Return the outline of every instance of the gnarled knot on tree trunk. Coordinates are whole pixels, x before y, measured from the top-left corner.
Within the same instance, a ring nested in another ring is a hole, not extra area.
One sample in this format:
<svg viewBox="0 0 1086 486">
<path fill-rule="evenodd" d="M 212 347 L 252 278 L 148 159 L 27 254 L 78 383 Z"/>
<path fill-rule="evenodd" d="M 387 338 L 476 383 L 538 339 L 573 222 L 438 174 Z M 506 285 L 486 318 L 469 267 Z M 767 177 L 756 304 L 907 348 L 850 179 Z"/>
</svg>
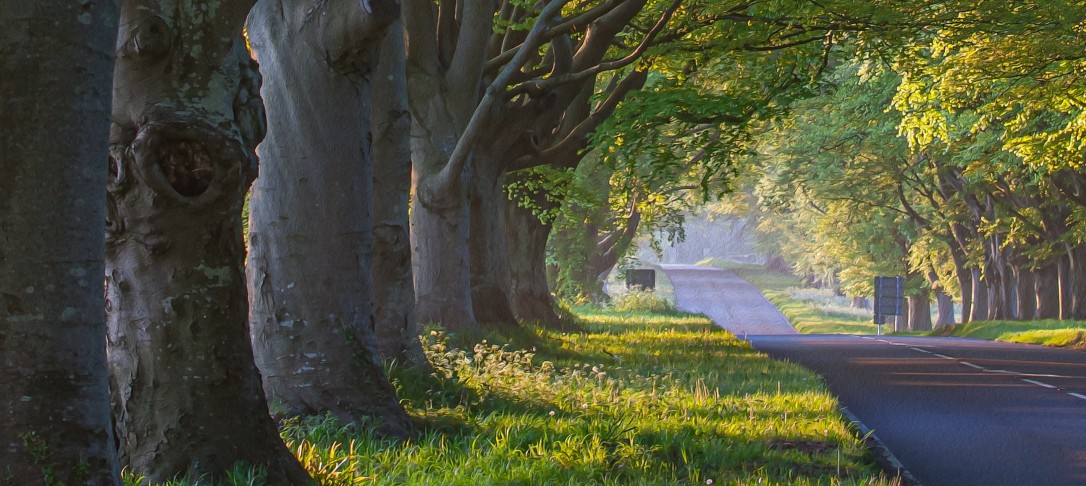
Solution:
<svg viewBox="0 0 1086 486">
<path fill-rule="evenodd" d="M 162 17 L 155 15 L 140 20 L 133 29 L 129 31 L 127 39 L 120 51 L 120 56 L 137 58 L 142 61 L 153 62 L 164 58 L 172 49 L 174 32 Z"/>
<path fill-rule="evenodd" d="M 439 176 L 432 176 L 424 179 L 419 183 L 416 192 L 416 196 L 420 204 L 432 211 L 439 212 L 445 210 L 452 210 L 458 208 L 460 204 L 458 197 L 463 188 L 459 178 L 455 178 L 449 188 L 442 188 L 438 182 Z"/>
<path fill-rule="evenodd" d="M 315 56 L 324 62 L 334 71 L 355 83 L 361 83 L 370 76 L 373 67 L 370 63 L 377 58 L 372 55 L 383 37 L 386 27 L 399 17 L 400 8 L 398 0 L 317 0 L 306 10 L 301 29 L 309 29 L 310 38 L 307 42 L 315 52 Z"/>
<path fill-rule="evenodd" d="M 151 121 L 143 125 L 129 143 L 117 142 L 111 150 L 110 179 L 110 194 L 119 197 L 135 186 L 133 177 L 140 179 L 154 192 L 151 196 L 165 196 L 168 200 L 181 203 L 187 207 L 213 205 L 224 197 L 230 197 L 243 191 L 256 175 L 256 156 L 235 131 L 225 131 L 202 120 L 169 120 L 165 121 Z"/>
</svg>

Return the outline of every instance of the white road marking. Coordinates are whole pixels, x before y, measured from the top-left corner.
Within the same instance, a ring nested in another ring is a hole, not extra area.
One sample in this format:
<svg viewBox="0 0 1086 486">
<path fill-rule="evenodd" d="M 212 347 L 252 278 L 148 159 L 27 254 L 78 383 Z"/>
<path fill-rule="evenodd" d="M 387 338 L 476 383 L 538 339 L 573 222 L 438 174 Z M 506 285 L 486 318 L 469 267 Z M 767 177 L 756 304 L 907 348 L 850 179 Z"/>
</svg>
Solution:
<svg viewBox="0 0 1086 486">
<path fill-rule="evenodd" d="M 1028 379 L 1021 379 L 1021 381 L 1029 383 L 1043 387 L 1051 389 L 1057 388 L 1056 386 L 1045 383 L 1039 381 Z"/>
<path fill-rule="evenodd" d="M 981 366 L 965 361 L 959 361 L 961 364 L 990 373 L 1014 375 L 1021 377 L 1025 376 L 1055 378 L 1070 378 L 1066 376 L 1043 374 L 1033 374 L 1004 370 L 997 370 L 987 369 Z M 876 338 L 861 336 L 862 339 L 874 340 L 888 344 L 900 346 L 909 346 L 910 349 L 948 360 L 959 360 L 956 358 L 952 357 L 911 346 L 905 343 L 898 343 Z M 1019 378 L 1024 382 L 1050 389 L 1058 389 L 1056 386 L 1035 380 L 1024 378 Z M 1068 395 L 1081 399 L 1086 400 L 1086 395 L 1077 393 L 1069 392 Z"/>
</svg>

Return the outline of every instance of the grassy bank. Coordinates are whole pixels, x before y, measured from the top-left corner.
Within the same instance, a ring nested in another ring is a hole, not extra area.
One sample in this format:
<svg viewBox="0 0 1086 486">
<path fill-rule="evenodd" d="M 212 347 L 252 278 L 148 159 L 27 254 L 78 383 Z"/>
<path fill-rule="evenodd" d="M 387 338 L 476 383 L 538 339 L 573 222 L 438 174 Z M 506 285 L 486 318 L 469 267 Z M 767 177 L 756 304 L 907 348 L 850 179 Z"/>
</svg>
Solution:
<svg viewBox="0 0 1086 486">
<path fill-rule="evenodd" d="M 1073 348 L 1086 350 L 1086 321 L 1037 320 L 1039 321 L 987 321 L 961 324 L 953 326 L 944 326 L 932 331 L 929 335 L 938 336 L 949 336 L 966 337 L 1011 342 Z"/>
<path fill-rule="evenodd" d="M 817 376 L 798 367 L 768 359 L 699 316 L 623 313 L 577 308 L 584 332 L 561 333 L 540 328 L 523 329 L 510 338 L 495 338 L 470 345 L 437 331 L 428 336 L 426 350 L 435 373 L 424 375 L 393 368 L 392 377 L 406 408 L 421 426 L 420 434 L 408 440 L 375 440 L 365 424 L 343 424 L 326 417 L 290 420 L 283 429 L 284 438 L 323 485 L 388 484 L 475 485 L 688 484 L 885 484 L 867 450 L 839 414 L 836 403 Z M 251 470 L 241 469 L 235 484 L 254 484 Z"/>
<path fill-rule="evenodd" d="M 318 441 L 321 451 L 355 438 L 356 455 L 343 465 L 380 484 L 762 484 L 867 483 L 878 475 L 868 454 L 837 413 L 836 404 L 816 376 L 797 367 L 771 361 L 699 317 L 679 315 L 613 313 L 579 307 L 584 333 L 559 333 L 537 328 L 508 339 L 498 338 L 468 347 L 437 332 L 428 339 L 427 353 L 437 372 L 426 378 L 401 374 L 394 377 L 408 411 L 425 425 L 422 436 L 404 443 L 364 440 L 348 434 Z M 312 433 L 302 426 L 287 435 L 304 441 Z M 340 455 L 324 462 L 339 463 Z"/>
</svg>

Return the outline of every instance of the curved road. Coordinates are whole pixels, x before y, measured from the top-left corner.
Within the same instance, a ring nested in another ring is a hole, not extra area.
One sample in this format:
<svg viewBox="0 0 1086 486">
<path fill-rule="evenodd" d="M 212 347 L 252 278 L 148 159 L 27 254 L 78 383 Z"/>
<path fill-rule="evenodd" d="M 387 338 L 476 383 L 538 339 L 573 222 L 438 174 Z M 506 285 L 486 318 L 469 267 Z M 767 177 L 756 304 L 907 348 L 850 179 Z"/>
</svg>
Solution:
<svg viewBox="0 0 1086 486">
<path fill-rule="evenodd" d="M 753 346 L 775 358 L 801 363 L 822 375 L 845 408 L 871 429 L 921 484 L 929 485 L 1086 485 L 1086 352 L 967 339 L 828 335 L 750 335 Z M 671 275 L 681 307 L 689 299 L 729 300 L 729 293 L 700 292 L 681 296 L 692 282 L 681 272 Z M 717 322 L 724 328 L 743 328 L 741 323 Z"/>
<path fill-rule="evenodd" d="M 688 265 L 662 265 L 663 270 L 667 273 L 674 287 L 677 307 L 684 311 L 703 314 L 710 318 L 719 326 L 740 337 L 756 334 L 762 335 L 777 334 L 796 334 L 797 332 L 783 315 L 762 295 L 761 291 L 729 271 L 712 267 Z"/>
</svg>

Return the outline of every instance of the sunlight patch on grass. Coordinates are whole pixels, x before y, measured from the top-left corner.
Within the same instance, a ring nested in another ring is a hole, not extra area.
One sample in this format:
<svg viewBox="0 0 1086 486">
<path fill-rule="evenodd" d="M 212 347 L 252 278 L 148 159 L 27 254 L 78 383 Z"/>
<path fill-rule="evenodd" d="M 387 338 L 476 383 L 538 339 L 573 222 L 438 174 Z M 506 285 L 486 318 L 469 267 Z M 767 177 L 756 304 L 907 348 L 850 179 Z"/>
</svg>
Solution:
<svg viewBox="0 0 1086 486">
<path fill-rule="evenodd" d="M 1010 342 L 1082 349 L 1086 349 L 1086 321 L 1035 320 L 1037 321 L 984 321 L 940 327 L 932 331 L 929 335 L 967 337 Z"/>
<path fill-rule="evenodd" d="M 576 307 L 584 332 L 562 333 L 538 327 L 511 337 L 496 336 L 470 346 L 437 330 L 427 337 L 424 347 L 436 373 L 423 377 L 406 370 L 394 370 L 393 380 L 408 411 L 423 425 L 421 435 L 404 441 L 380 441 L 326 418 L 294 422 L 283 433 L 295 445 L 312 442 L 308 451 L 339 445 L 340 462 L 325 454 L 320 462 L 344 465 L 374 484 L 707 484 L 710 479 L 716 484 L 886 484 L 860 440 L 846 424 L 819 377 L 799 367 L 771 360 L 699 316 L 615 312 Z"/>
<path fill-rule="evenodd" d="M 838 410 L 839 405 L 818 376 L 798 366 L 769 359 L 702 317 L 685 314 L 620 313 L 584 307 L 572 309 L 579 318 L 579 332 L 561 332 L 542 327 L 521 326 L 476 342 L 435 329 L 422 340 L 433 373 L 392 367 L 390 376 L 403 405 L 419 427 L 419 433 L 407 439 L 381 439 L 375 435 L 377 423 L 344 423 L 330 416 L 288 418 L 282 425 L 283 439 L 322 486 L 428 484 L 476 486 L 494 484 L 522 485 L 827 484 L 895 484 L 881 475 L 866 447 Z M 254 471 L 240 468 L 231 484 L 245 484 Z"/>
</svg>

